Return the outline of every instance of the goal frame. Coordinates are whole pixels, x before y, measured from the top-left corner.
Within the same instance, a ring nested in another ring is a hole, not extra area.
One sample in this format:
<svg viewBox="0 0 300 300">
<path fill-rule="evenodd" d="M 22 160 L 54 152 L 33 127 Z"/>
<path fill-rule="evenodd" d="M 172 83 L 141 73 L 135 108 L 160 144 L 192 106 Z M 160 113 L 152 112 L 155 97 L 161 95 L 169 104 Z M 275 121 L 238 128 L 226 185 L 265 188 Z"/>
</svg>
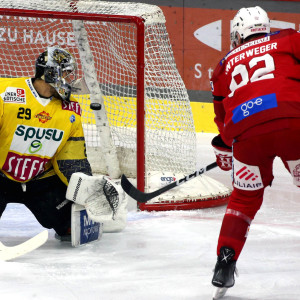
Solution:
<svg viewBox="0 0 300 300">
<path fill-rule="evenodd" d="M 135 24 L 137 31 L 137 105 L 137 110 L 136 114 L 137 122 L 136 134 L 137 142 L 136 166 L 137 174 L 137 188 L 144 193 L 145 187 L 145 157 L 144 153 L 145 149 L 145 105 L 144 100 L 145 96 L 144 92 L 145 84 L 145 71 L 144 73 L 145 65 L 144 51 L 145 35 L 145 28 L 144 21 L 142 17 L 133 16 L 109 15 L 110 22 L 130 23 Z M 37 11 L 32 10 L 14 9 L 8 10 L 0 7 L 0 14 L 10 16 L 43 18 L 80 20 L 91 21 L 107 21 L 107 15 L 101 14 L 90 14 L 75 12 L 71 13 L 59 12 L 53 12 L 37 10 Z M 75 11 L 76 9 L 75 4 L 73 8 L 71 3 L 69 4 Z"/>
<path fill-rule="evenodd" d="M 157 189 L 157 184 L 165 184 L 167 180 L 184 176 L 190 167 L 190 162 L 197 163 L 194 159 L 186 153 L 186 147 L 182 149 L 185 154 L 184 158 L 189 158 L 189 162 L 178 160 L 171 162 L 170 166 L 176 166 L 174 170 L 170 170 L 163 163 L 164 169 L 153 169 L 149 168 L 148 148 L 148 99 L 148 54 L 148 25 L 154 23 L 163 24 L 166 35 L 165 20 L 153 18 L 150 23 L 147 15 L 143 13 L 133 16 L 124 9 L 119 16 L 117 11 L 113 11 L 113 14 L 107 13 L 103 10 L 99 13 L 91 13 L 86 10 L 79 12 L 79 5 L 77 8 L 77 1 L 67 0 L 67 10 L 54 10 L 36 9 L 32 6 L 23 9 L 0 7 L 0 15 L 19 18 L 46 19 L 53 19 L 58 21 L 63 20 L 71 21 L 77 44 L 79 50 L 80 62 L 84 65 L 91 60 L 91 54 L 84 26 L 80 26 L 83 22 L 131 24 L 135 31 L 134 45 L 136 57 L 134 61 L 135 79 L 135 91 L 134 96 L 136 103 L 134 115 L 136 127 L 135 132 L 131 138 L 135 140 L 134 157 L 135 161 L 128 165 L 135 167 L 134 173 L 130 173 L 136 180 L 135 186 L 142 192 Z M 186 185 L 186 189 L 179 189 L 158 199 L 154 199 L 151 203 L 138 203 L 138 209 L 147 211 L 178 210 L 196 209 L 219 206 L 227 203 L 230 192 L 228 188 L 207 177 L 208 179 L 203 178 L 193 185 Z M 106 169 L 93 170 L 97 173 L 109 174 L 114 179 L 118 179 L 122 172 L 126 173 L 127 170 L 121 171 L 118 154 L 115 145 L 111 145 L 111 134 L 113 129 L 108 127 L 107 111 L 110 107 L 106 107 L 100 86 L 94 85 L 95 79 L 95 68 L 83 68 L 84 81 L 91 97 L 91 103 L 101 102 L 103 109 L 94 111 L 97 132 L 103 144 L 101 147 L 105 157 L 104 159 L 92 156 L 97 153 L 91 152 L 88 156 L 92 161 L 98 158 L 98 162 L 106 162 Z M 180 81 L 179 91 L 182 91 L 181 97 L 189 104 L 187 92 L 182 79 L 177 69 L 172 52 L 170 66 L 175 66 L 175 76 L 172 72 L 173 79 Z M 190 117 L 187 122 L 189 126 L 187 131 L 182 126 L 184 132 L 188 132 L 195 127 L 191 118 L 191 109 L 189 105 L 184 111 Z M 181 107 L 176 107 L 174 115 L 179 115 Z M 169 53 L 173 51 L 168 38 L 168 45 Z M 194 143 L 182 144 L 190 146 L 194 150 Z M 192 139 L 194 142 L 195 131 L 192 131 Z M 156 16 L 163 15 L 160 9 Z M 167 95 L 172 100 L 173 92 Z M 87 52 L 83 47 L 87 44 Z M 155 151 L 149 155 L 156 155 Z M 192 193 L 185 193 L 189 189 Z M 193 188 L 197 186 L 197 192 Z M 94 86 L 99 86 L 95 90 Z M 175 142 L 176 150 L 178 146 Z M 177 136 L 173 140 L 177 140 Z"/>
</svg>

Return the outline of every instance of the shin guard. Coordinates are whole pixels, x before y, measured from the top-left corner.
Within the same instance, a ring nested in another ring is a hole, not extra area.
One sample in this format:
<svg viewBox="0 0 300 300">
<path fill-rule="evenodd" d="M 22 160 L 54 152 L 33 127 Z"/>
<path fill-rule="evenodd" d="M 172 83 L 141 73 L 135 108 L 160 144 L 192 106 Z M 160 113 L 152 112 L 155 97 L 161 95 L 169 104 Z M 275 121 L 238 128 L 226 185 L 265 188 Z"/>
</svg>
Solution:
<svg viewBox="0 0 300 300">
<path fill-rule="evenodd" d="M 250 226 L 252 220 L 245 215 L 237 211 L 228 208 L 224 217 L 220 233 L 217 250 L 217 254 L 220 255 L 220 250 L 223 246 L 228 247 L 234 249 L 235 253 L 234 260 L 237 260 L 242 250 L 246 240 Z"/>
</svg>

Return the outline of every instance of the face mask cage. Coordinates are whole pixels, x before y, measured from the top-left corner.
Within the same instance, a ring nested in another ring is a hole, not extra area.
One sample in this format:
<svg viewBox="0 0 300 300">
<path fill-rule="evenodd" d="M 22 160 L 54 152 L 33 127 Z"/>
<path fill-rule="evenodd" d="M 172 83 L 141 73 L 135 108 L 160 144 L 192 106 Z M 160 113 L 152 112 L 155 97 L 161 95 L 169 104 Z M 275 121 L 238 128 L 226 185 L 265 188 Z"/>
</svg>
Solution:
<svg viewBox="0 0 300 300">
<path fill-rule="evenodd" d="M 70 53 L 65 50 L 55 47 L 48 47 L 47 51 L 44 55 L 42 64 L 37 63 L 37 69 L 43 68 L 43 75 L 41 78 L 47 83 L 54 87 L 63 100 L 69 101 L 73 84 L 77 78 L 77 66 L 74 58 Z"/>
<path fill-rule="evenodd" d="M 71 85 L 77 80 L 76 71 L 75 67 L 70 68 L 72 67 L 65 68 L 60 66 L 52 67 L 46 65 L 44 68 L 44 74 L 45 82 L 54 84 L 64 80 L 65 81 Z"/>
<path fill-rule="evenodd" d="M 64 78 L 69 84 L 73 84 L 76 81 L 77 77 L 77 66 L 75 62 L 71 62 L 69 63 L 62 63 L 61 66 L 61 78 Z"/>
</svg>

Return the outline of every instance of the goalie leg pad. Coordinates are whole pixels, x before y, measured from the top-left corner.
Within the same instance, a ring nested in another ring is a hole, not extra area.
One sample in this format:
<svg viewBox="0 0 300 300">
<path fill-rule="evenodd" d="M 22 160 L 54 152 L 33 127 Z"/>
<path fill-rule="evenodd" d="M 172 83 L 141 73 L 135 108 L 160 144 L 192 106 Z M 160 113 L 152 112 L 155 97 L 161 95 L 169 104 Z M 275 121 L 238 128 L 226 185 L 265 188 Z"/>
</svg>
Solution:
<svg viewBox="0 0 300 300">
<path fill-rule="evenodd" d="M 103 232 L 106 233 L 120 232 L 121 231 L 126 227 L 127 221 L 127 216 L 128 210 L 127 206 L 128 202 L 128 197 L 124 197 L 119 209 L 114 219 L 115 220 L 110 220 L 103 223 Z"/>
<path fill-rule="evenodd" d="M 77 247 L 82 245 L 100 240 L 102 236 L 103 230 L 103 223 L 95 222 L 89 218 L 88 214 L 83 206 L 76 204 L 72 204 L 71 227 L 71 241 L 73 247 Z"/>
</svg>

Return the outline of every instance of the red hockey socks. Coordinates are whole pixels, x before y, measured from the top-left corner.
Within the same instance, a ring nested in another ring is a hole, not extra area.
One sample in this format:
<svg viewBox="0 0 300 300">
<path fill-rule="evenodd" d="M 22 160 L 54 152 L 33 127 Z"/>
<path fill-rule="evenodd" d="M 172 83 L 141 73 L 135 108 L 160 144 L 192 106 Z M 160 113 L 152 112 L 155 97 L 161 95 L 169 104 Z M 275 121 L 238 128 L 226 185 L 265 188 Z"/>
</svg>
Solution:
<svg viewBox="0 0 300 300">
<path fill-rule="evenodd" d="M 252 220 L 245 215 L 237 211 L 228 208 L 224 217 L 220 233 L 217 250 L 217 254 L 219 257 L 221 247 L 225 246 L 226 247 L 234 249 L 235 253 L 234 260 L 237 260 L 241 252 L 246 241 L 250 225 Z"/>
</svg>

